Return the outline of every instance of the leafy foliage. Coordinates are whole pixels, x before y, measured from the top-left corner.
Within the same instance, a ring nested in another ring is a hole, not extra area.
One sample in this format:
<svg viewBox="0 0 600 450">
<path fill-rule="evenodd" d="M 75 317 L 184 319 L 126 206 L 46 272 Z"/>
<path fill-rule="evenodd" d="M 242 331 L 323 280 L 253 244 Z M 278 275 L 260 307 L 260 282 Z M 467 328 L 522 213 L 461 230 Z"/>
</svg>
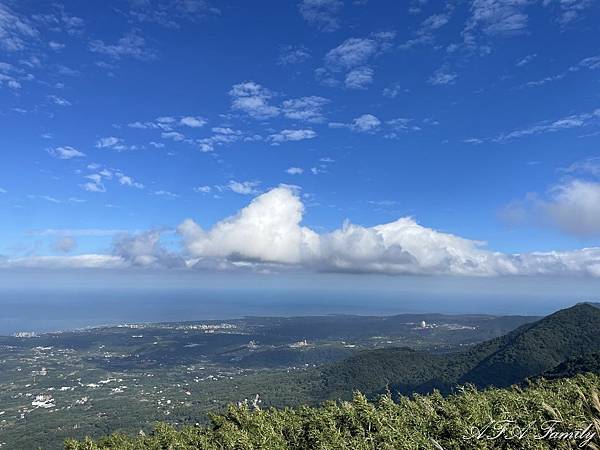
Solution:
<svg viewBox="0 0 600 450">
<path fill-rule="evenodd" d="M 492 389 L 481 391 L 468 385 L 460 389 L 459 393 L 446 397 L 437 392 L 425 396 L 401 397 L 397 403 L 387 394 L 373 404 L 363 395 L 356 392 L 351 402 L 328 402 L 317 408 L 305 406 L 296 408 L 260 410 L 251 408 L 248 404 L 236 407 L 231 406 L 225 414 L 213 416 L 209 426 L 176 428 L 160 423 L 152 434 L 133 437 L 117 434 L 98 440 L 68 441 L 65 448 L 69 450 L 232 449 L 330 450 L 337 449 L 484 449 L 573 449 L 580 441 L 539 439 L 539 425 L 548 420 L 561 420 L 560 429 L 567 431 L 585 428 L 589 424 L 600 434 L 600 403 L 598 399 L 600 376 L 588 374 L 569 379 L 550 381 L 539 379 L 526 388 Z M 485 427 L 491 420 L 514 420 L 516 425 L 523 427 L 533 423 L 533 428 L 520 439 L 473 440 L 474 427 Z"/>
</svg>

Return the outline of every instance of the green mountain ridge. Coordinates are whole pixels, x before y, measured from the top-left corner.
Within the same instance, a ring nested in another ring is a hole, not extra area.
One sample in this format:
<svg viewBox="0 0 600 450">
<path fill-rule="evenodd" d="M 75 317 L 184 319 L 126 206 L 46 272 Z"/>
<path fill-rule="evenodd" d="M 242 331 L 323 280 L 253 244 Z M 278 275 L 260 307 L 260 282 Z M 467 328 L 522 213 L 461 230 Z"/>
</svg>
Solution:
<svg viewBox="0 0 600 450">
<path fill-rule="evenodd" d="M 571 377 L 577 374 L 587 372 L 600 373 L 600 352 L 596 352 L 594 353 L 590 353 L 563 361 L 557 366 L 541 374 L 540 377 L 548 379 L 553 379 Z"/>
<path fill-rule="evenodd" d="M 323 369 L 324 385 L 329 396 L 347 397 L 349 391 L 356 389 L 371 395 L 381 393 L 387 389 L 401 393 L 428 392 L 435 388 L 448 393 L 458 384 L 471 383 L 480 387 L 493 386 L 502 387 L 511 385 L 553 369 L 568 359 L 575 358 L 600 349 L 600 309 L 585 302 L 550 315 L 536 322 L 526 324 L 503 336 L 475 345 L 465 351 L 439 355 L 400 348 L 390 348 L 363 352 Z"/>
</svg>

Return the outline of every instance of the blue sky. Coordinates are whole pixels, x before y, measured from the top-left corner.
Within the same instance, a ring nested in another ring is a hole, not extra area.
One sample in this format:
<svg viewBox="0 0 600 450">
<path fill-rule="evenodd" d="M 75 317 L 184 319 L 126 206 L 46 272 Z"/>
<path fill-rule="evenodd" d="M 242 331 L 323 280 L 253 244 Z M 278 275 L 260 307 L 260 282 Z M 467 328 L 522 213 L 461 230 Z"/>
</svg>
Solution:
<svg viewBox="0 0 600 450">
<path fill-rule="evenodd" d="M 48 3 L 0 0 L 0 266 L 7 270 L 24 267 L 73 269 L 139 267 L 269 272 L 288 271 L 452 275 L 537 275 L 600 276 L 600 87 L 599 4 L 593 0 L 351 1 L 334 0 L 262 1 L 146 0 Z"/>
</svg>

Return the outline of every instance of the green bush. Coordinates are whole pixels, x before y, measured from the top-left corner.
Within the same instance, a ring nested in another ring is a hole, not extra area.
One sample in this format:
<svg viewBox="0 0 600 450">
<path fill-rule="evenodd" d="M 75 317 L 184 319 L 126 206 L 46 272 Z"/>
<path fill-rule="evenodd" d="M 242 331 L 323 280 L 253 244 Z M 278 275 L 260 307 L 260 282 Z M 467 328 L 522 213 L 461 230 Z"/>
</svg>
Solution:
<svg viewBox="0 0 600 450">
<path fill-rule="evenodd" d="M 248 450 L 252 449 L 329 450 L 470 449 L 564 449 L 577 448 L 581 440 L 559 440 L 537 439 L 540 424 L 549 420 L 561 421 L 555 427 L 562 431 L 574 431 L 590 425 L 596 434 L 589 447 L 598 450 L 600 427 L 600 402 L 597 397 L 600 386 L 600 375 L 590 374 L 550 381 L 542 379 L 532 381 L 525 389 L 518 386 L 504 389 L 490 389 L 481 391 L 469 385 L 460 388 L 456 394 L 445 397 L 438 392 L 401 398 L 396 402 L 388 395 L 383 396 L 376 402 L 370 402 L 361 393 L 356 393 L 350 402 L 327 402 L 316 408 L 304 406 L 296 408 L 258 410 L 246 405 L 237 407 L 231 406 L 225 414 L 212 416 L 210 425 L 178 428 L 159 423 L 151 435 L 128 436 L 117 434 L 98 440 L 67 441 L 66 450 L 151 450 L 165 449 L 180 450 L 191 449 Z M 513 426 L 525 427 L 533 423 L 532 431 L 525 434 L 522 439 L 470 439 L 475 427 L 483 427 L 492 420 L 513 420 Z"/>
</svg>

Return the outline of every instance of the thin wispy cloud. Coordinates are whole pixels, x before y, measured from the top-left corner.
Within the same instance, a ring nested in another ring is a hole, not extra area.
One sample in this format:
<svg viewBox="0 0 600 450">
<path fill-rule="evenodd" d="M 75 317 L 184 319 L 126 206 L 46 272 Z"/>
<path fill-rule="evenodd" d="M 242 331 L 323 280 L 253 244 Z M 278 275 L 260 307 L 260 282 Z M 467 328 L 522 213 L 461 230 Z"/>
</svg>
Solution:
<svg viewBox="0 0 600 450">
<path fill-rule="evenodd" d="M 164 27 L 176 29 L 181 27 L 183 23 L 190 22 L 197 22 L 213 16 L 217 16 L 221 13 L 220 9 L 207 0 L 130 0 L 130 10 L 127 12 L 129 17 L 140 22 L 154 23 Z"/>
<path fill-rule="evenodd" d="M 339 16 L 343 6 L 343 2 L 340 0 L 302 0 L 298 5 L 299 11 L 301 15 L 307 23 L 321 31 L 326 32 L 332 32 L 338 30 L 341 26 L 341 22 Z"/>
<path fill-rule="evenodd" d="M 301 64 L 305 62 L 311 58 L 311 55 L 307 47 L 301 45 L 295 46 L 290 45 L 283 48 L 282 49 L 278 60 L 278 64 L 286 66 L 287 65 L 294 65 Z"/>
<path fill-rule="evenodd" d="M 103 40 L 97 39 L 90 42 L 89 47 L 90 51 L 115 59 L 132 58 L 140 60 L 151 60 L 157 58 L 157 54 L 151 49 L 147 47 L 145 38 L 141 36 L 137 30 L 132 30 L 121 37 L 114 43 L 108 43 Z"/>
<path fill-rule="evenodd" d="M 57 147 L 48 149 L 48 153 L 53 156 L 59 159 L 67 160 L 69 159 L 85 157 L 85 153 L 84 153 L 77 149 L 73 147 L 67 146 L 63 146 L 61 147 Z"/>
<path fill-rule="evenodd" d="M 381 122 L 377 117 L 371 114 L 364 114 L 354 119 L 350 123 L 330 122 L 329 125 L 330 128 L 346 128 L 356 132 L 367 133 L 371 133 L 379 129 Z"/>
<path fill-rule="evenodd" d="M 285 142 L 292 141 L 298 141 L 315 138 L 317 135 L 317 133 L 310 129 L 285 129 L 269 136 L 273 146 L 274 145 L 278 145 Z"/>
<path fill-rule="evenodd" d="M 29 20 L 21 16 L 16 13 L 4 3 L 0 3 L 0 47 L 6 51 L 11 52 L 22 50 L 27 46 L 29 42 L 39 36 L 39 32 Z"/>
</svg>

